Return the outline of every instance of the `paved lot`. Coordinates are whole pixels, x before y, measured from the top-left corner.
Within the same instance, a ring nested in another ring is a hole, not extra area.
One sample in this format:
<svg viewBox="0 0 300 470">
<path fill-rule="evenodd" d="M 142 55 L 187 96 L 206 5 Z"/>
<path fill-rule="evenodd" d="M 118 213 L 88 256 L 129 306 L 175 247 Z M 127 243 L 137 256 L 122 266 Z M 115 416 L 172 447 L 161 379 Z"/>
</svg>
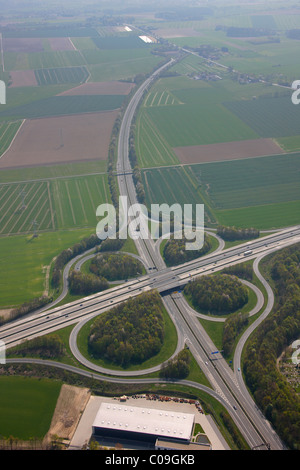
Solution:
<svg viewBox="0 0 300 470">
<path fill-rule="evenodd" d="M 200 424 L 212 445 L 212 450 L 229 450 L 228 446 L 211 417 L 203 414 L 199 412 L 195 405 L 186 403 L 176 403 L 172 401 L 165 401 L 161 402 L 157 400 L 149 400 L 145 398 L 127 398 L 126 404 L 139 407 L 162 409 L 166 411 L 173 411 L 191 413 L 195 413 L 195 422 Z M 102 402 L 111 403 L 119 402 L 114 399 L 106 397 L 91 396 L 72 439 L 70 446 L 70 450 L 80 449 L 89 442 L 92 432 L 92 425 Z"/>
</svg>

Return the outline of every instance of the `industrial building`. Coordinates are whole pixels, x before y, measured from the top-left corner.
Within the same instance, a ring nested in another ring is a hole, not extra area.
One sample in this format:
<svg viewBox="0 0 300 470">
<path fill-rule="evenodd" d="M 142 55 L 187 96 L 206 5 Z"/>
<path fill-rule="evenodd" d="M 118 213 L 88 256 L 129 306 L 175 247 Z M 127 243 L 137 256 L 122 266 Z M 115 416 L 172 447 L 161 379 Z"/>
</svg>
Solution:
<svg viewBox="0 0 300 470">
<path fill-rule="evenodd" d="M 143 442 L 160 448 L 185 447 L 190 447 L 192 438 L 195 418 L 194 414 L 171 411 L 120 404 L 102 403 L 98 411 L 92 426 L 94 436 L 116 439 L 124 439 L 134 441 Z"/>
</svg>

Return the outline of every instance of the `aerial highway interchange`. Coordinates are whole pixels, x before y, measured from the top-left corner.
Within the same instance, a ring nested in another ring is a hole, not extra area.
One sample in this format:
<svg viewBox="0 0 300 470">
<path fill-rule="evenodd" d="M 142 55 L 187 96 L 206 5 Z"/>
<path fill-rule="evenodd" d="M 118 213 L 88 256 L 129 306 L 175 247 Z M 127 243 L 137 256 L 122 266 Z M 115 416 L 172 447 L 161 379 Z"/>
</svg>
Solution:
<svg viewBox="0 0 300 470">
<path fill-rule="evenodd" d="M 107 290 L 61 306 L 52 306 L 0 327 L 0 339 L 10 348 L 24 340 L 48 333 L 72 324 L 76 324 L 70 337 L 70 346 L 73 353 L 78 360 L 93 372 L 89 372 L 76 368 L 47 361 L 31 360 L 33 362 L 64 368 L 103 380 L 131 383 L 152 382 L 154 380 L 142 376 L 160 367 L 137 372 L 123 373 L 98 367 L 86 360 L 79 352 L 76 342 L 77 334 L 83 324 L 93 317 L 123 302 L 144 292 L 154 289 L 161 293 L 164 304 L 176 327 L 178 336 L 177 352 L 185 346 L 189 347 L 193 355 L 210 382 L 211 388 L 186 381 L 182 382 L 199 388 L 214 396 L 225 406 L 251 448 L 261 448 L 276 450 L 283 449 L 284 445 L 255 404 L 244 383 L 240 369 L 240 357 L 245 338 L 239 344 L 236 351 L 233 370 L 219 353 L 212 361 L 212 354 L 216 349 L 213 343 L 196 318 L 189 310 L 180 292 L 182 287 L 196 276 L 210 274 L 215 271 L 220 271 L 225 267 L 239 263 L 246 259 L 255 259 L 254 268 L 269 295 L 267 305 L 257 321 L 252 325 L 252 329 L 270 313 L 273 303 L 272 291 L 259 272 L 258 266 L 261 259 L 271 253 L 300 241 L 300 226 L 284 229 L 229 249 L 220 249 L 208 255 L 176 267 L 167 268 L 156 247 L 155 241 L 149 237 L 135 239 L 139 255 L 148 269 L 147 274 Z M 137 202 L 128 154 L 128 142 L 131 123 L 136 109 L 144 93 L 162 70 L 170 64 L 170 62 L 158 70 L 140 86 L 130 102 L 124 114 L 120 131 L 119 138 L 117 170 L 120 194 L 127 197 L 132 205 Z M 20 362 L 20 359 L 7 359 L 7 362 Z M 75 263 L 73 259 L 68 268 Z"/>
</svg>

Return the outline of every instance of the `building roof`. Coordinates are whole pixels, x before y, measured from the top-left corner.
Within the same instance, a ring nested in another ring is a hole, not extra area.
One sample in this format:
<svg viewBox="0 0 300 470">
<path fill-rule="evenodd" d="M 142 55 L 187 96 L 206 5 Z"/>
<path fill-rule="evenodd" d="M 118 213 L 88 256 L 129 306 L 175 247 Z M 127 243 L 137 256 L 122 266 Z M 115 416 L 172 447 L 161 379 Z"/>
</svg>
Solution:
<svg viewBox="0 0 300 470">
<path fill-rule="evenodd" d="M 181 443 L 179 442 L 173 442 L 157 439 L 155 444 L 156 448 L 164 449 L 169 450 L 182 450 L 186 451 L 201 450 L 211 450 L 211 444 L 207 443 L 208 444 L 202 444 L 194 442 Z"/>
<path fill-rule="evenodd" d="M 122 430 L 126 432 L 134 432 L 148 434 L 156 436 L 187 440 L 191 439 L 194 421 L 194 414 L 158 409 L 140 407 L 136 407 L 129 405 L 102 403 L 99 409 L 93 424 L 93 428 L 101 428 Z"/>
</svg>

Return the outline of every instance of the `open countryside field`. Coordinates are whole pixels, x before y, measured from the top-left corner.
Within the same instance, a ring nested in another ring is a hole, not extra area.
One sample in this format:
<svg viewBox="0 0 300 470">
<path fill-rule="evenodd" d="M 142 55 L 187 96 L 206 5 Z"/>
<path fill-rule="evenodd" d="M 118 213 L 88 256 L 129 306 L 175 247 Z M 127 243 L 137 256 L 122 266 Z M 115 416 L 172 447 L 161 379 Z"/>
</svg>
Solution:
<svg viewBox="0 0 300 470">
<path fill-rule="evenodd" d="M 18 305 L 47 293 L 47 272 L 54 258 L 63 250 L 73 245 L 92 233 L 95 233 L 95 229 L 79 229 L 62 231 L 46 232 L 41 232 L 37 238 L 33 238 L 31 233 L 27 236 L 22 235 L 5 237 L 0 237 L 0 259 L 1 265 L 6 267 L 0 271 L 0 284 L 1 288 L 0 305 L 2 308 Z"/>
<path fill-rule="evenodd" d="M 17 439 L 29 440 L 35 438 L 42 439 L 49 429 L 61 387 L 60 381 L 53 381 L 46 379 L 41 380 L 36 378 L 12 377 L 0 377 L 0 424 L 2 431 L 2 436 L 8 438 L 12 436 Z"/>
<path fill-rule="evenodd" d="M 29 119 L 43 118 L 53 116 L 89 113 L 94 113 L 104 111 L 110 111 L 121 108 L 124 98 L 120 95 L 87 95 L 85 96 L 53 96 L 49 98 L 38 100 L 22 106 L 17 106 L 0 112 L 0 118 L 9 118 L 13 117 Z"/>
<path fill-rule="evenodd" d="M 187 164 L 192 163 L 201 163 L 217 161 L 231 160 L 279 154 L 280 153 L 284 153 L 281 147 L 271 139 L 262 139 L 239 141 L 205 145 L 189 146 L 175 148 L 174 151 L 181 163 Z"/>
<path fill-rule="evenodd" d="M 107 159 L 110 136 L 114 122 L 117 116 L 117 111 L 110 111 L 106 113 L 102 113 L 68 116 L 64 116 L 34 120 L 26 120 L 23 125 L 10 148 L 0 159 L 0 169 L 52 164 L 89 160 L 105 160 Z"/>
<path fill-rule="evenodd" d="M 259 229 L 268 229 L 292 225 L 298 223 L 300 200 L 299 174 L 300 170 L 300 154 L 290 154 L 240 160 L 165 168 L 143 170 L 143 176 L 147 199 L 147 204 L 168 202 L 170 204 L 176 202 L 181 204 L 188 203 L 204 203 L 208 221 L 232 226 L 245 227 L 255 227 Z"/>
<path fill-rule="evenodd" d="M 38 85 L 50 85 L 54 84 L 75 83 L 81 83 L 87 80 L 89 73 L 85 66 L 80 67 L 62 67 L 50 69 L 38 69 L 34 71 L 36 79 Z"/>
<path fill-rule="evenodd" d="M 92 176 L 75 177 L 67 179 L 61 178 L 45 181 L 33 181 L 14 183 L 6 183 L 0 184 L 0 202 L 1 206 L 0 227 L 0 236 L 7 235 L 32 233 L 36 230 L 42 232 L 70 228 L 97 227 L 96 209 L 100 203 L 110 202 L 110 195 L 106 175 L 94 175 Z"/>
<path fill-rule="evenodd" d="M 161 78 L 146 96 L 139 113 L 137 123 L 136 140 L 137 152 L 141 166 L 146 168 L 176 164 L 180 161 L 185 163 L 203 162 L 201 151 L 208 152 L 208 162 L 214 153 L 219 154 L 224 144 L 224 155 L 218 159 L 229 158 L 234 154 L 241 157 L 257 156 L 281 153 L 281 147 L 270 140 L 262 140 L 263 137 L 271 137 L 251 127 L 242 116 L 232 112 L 222 103 L 227 103 L 229 98 L 237 100 L 229 102 L 238 104 L 250 101 L 252 94 L 272 94 L 264 85 L 259 85 L 244 87 L 238 85 L 234 86 L 228 79 L 215 82 L 207 82 L 200 80 L 194 80 L 182 77 Z M 267 103 L 273 99 L 267 99 L 258 101 Z M 195 156 L 197 151 L 199 145 L 199 159 Z M 219 147 L 208 147 L 219 143 Z"/>
<path fill-rule="evenodd" d="M 4 122 L 0 123 L 0 156 L 9 148 L 22 123 L 21 121 L 15 121 L 13 122 Z"/>
</svg>

